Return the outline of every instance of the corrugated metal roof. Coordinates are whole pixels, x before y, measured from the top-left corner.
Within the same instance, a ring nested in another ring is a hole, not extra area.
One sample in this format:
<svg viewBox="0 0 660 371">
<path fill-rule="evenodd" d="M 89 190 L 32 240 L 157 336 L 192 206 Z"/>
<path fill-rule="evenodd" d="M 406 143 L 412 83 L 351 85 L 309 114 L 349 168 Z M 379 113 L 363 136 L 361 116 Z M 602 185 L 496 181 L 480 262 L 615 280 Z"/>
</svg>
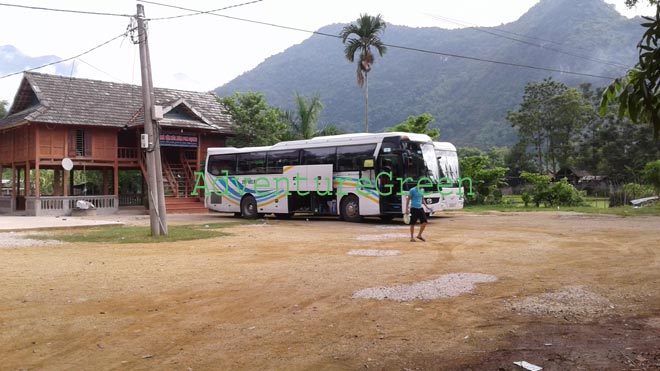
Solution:
<svg viewBox="0 0 660 371">
<path fill-rule="evenodd" d="M 104 126 L 118 127 L 143 125 L 141 86 L 134 85 L 27 72 L 17 94 L 9 116 L 0 120 L 0 128 L 15 126 L 27 121 L 54 124 Z M 154 88 L 155 105 L 170 106 L 175 102 L 180 102 L 193 114 L 186 118 L 178 117 L 174 120 L 166 119 L 161 123 L 165 125 L 197 129 L 229 134 L 233 131 L 231 117 L 225 113 L 215 94 L 211 92 L 197 92 L 160 88 Z M 33 94 L 38 100 L 37 104 L 29 105 Z"/>
</svg>

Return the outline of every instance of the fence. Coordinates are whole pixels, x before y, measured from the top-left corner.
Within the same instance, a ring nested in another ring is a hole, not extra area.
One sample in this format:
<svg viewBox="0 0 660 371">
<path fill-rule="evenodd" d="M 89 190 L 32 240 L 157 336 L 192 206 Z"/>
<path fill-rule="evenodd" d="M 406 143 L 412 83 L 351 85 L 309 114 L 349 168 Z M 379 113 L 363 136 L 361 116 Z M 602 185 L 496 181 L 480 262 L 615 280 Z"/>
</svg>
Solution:
<svg viewBox="0 0 660 371">
<path fill-rule="evenodd" d="M 45 197 L 26 197 L 26 211 L 27 215 L 38 216 L 58 216 L 71 215 L 72 211 L 77 209 L 77 202 L 82 200 L 91 203 L 94 207 L 95 213 L 102 215 L 113 214 L 118 211 L 118 198 L 114 196 L 76 196 L 58 197 L 49 196 Z"/>
</svg>

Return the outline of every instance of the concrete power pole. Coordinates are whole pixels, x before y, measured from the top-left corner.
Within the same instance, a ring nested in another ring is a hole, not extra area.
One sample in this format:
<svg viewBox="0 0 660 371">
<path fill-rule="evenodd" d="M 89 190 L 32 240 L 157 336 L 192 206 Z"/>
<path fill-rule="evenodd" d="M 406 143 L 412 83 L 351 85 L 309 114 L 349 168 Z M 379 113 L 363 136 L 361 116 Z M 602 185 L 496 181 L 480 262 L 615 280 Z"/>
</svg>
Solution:
<svg viewBox="0 0 660 371">
<path fill-rule="evenodd" d="M 137 16 L 139 47 L 141 67 L 142 87 L 144 123 L 144 131 L 148 138 L 148 145 L 146 149 L 146 161 L 148 180 L 148 198 L 149 204 L 151 232 L 152 236 L 168 235 L 162 181 L 162 170 L 160 162 L 157 162 L 156 154 L 160 155 L 159 136 L 155 136 L 154 123 L 152 115 L 153 103 L 153 85 L 151 79 L 151 71 L 150 60 L 148 50 L 148 38 L 144 22 L 145 18 L 143 5 L 137 4 Z M 161 185 L 158 187 L 158 173 L 160 173 Z"/>
</svg>

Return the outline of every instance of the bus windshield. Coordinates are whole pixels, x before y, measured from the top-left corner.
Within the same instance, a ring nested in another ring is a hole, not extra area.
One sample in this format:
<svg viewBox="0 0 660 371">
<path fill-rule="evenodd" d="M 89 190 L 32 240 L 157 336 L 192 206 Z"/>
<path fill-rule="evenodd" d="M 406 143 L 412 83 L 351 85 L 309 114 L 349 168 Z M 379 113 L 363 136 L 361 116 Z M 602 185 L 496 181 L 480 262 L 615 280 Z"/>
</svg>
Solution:
<svg viewBox="0 0 660 371">
<path fill-rule="evenodd" d="M 437 161 L 441 172 L 441 176 L 449 179 L 453 182 L 457 182 L 460 177 L 459 168 L 459 163 L 457 153 L 454 151 L 440 150 L 436 150 Z"/>
<path fill-rule="evenodd" d="M 424 177 L 431 179 L 434 183 L 438 183 L 441 177 L 436 158 L 435 149 L 432 143 L 403 142 L 404 147 L 407 151 L 405 156 L 410 156 L 407 160 L 407 176 L 417 180 L 418 179 Z"/>
</svg>

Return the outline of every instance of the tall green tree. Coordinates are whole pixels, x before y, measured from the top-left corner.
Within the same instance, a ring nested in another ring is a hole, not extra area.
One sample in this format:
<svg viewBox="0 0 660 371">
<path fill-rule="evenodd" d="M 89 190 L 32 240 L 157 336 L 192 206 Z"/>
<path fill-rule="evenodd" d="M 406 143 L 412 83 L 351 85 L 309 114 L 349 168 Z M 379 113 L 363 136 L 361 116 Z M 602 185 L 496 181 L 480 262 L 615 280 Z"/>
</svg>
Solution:
<svg viewBox="0 0 660 371">
<path fill-rule="evenodd" d="M 384 131 L 389 132 L 405 132 L 425 134 L 431 137 L 434 141 L 438 139 L 439 135 L 439 128 L 429 128 L 429 126 L 434 120 L 433 115 L 426 113 L 418 116 L 410 116 L 404 121 L 400 123 L 393 127 L 389 128 Z"/>
<path fill-rule="evenodd" d="M 374 17 L 367 14 L 361 14 L 356 22 L 345 26 L 340 33 L 341 40 L 345 46 L 344 53 L 349 62 L 354 63 L 356 54 L 359 54 L 357 66 L 357 83 L 360 88 L 365 86 L 365 132 L 368 132 L 368 74 L 371 69 L 374 62 L 374 55 L 371 48 L 376 50 L 381 57 L 386 53 L 387 49 L 380 38 L 380 34 L 384 32 L 386 24 L 380 14 Z"/>
<path fill-rule="evenodd" d="M 641 24 L 646 29 L 638 45 L 639 57 L 637 65 L 632 69 L 628 71 L 627 76 L 616 80 L 606 89 L 601 102 L 601 113 L 606 114 L 607 106 L 616 101 L 619 105 L 619 117 L 627 116 L 634 122 L 640 121 L 650 124 L 653 129 L 653 137 L 659 146 L 660 127 L 660 4 L 655 0 L 649 2 L 656 5 L 656 17 L 642 17 L 648 22 Z M 638 0 L 626 0 L 627 6 L 633 6 L 637 4 Z"/>
<path fill-rule="evenodd" d="M 0 118 L 2 118 L 6 116 L 7 112 L 6 108 L 8 104 L 9 103 L 5 100 L 1 100 L 3 101 L 0 101 Z"/>
<path fill-rule="evenodd" d="M 566 90 L 563 94 L 553 97 L 550 102 L 548 115 L 550 121 L 548 127 L 548 153 L 551 169 L 557 169 L 573 165 L 574 163 L 579 135 L 583 129 L 587 120 L 593 114 L 593 109 L 589 102 L 585 100 L 582 94 L 576 89 L 571 88 Z"/>
<path fill-rule="evenodd" d="M 520 142 L 531 145 L 536 156 L 536 165 L 540 172 L 553 172 L 562 167 L 571 165 L 574 161 L 577 138 L 592 110 L 592 106 L 577 89 L 567 87 L 548 78 L 540 82 L 531 83 L 526 86 L 522 104 L 518 111 L 508 113 L 507 118 L 519 132 Z"/>
<path fill-rule="evenodd" d="M 295 115 L 288 114 L 292 120 L 292 125 L 296 135 L 301 139 L 310 139 L 318 134 L 318 120 L 323 109 L 323 105 L 318 94 L 306 99 L 305 97 L 296 92 L 295 97 L 296 104 L 295 109 Z"/>
<path fill-rule="evenodd" d="M 283 140 L 290 130 L 290 126 L 283 112 L 278 108 L 268 106 L 263 94 L 258 92 L 238 92 L 231 96 L 227 96 L 219 99 L 233 119 L 233 124 L 234 136 L 229 139 L 228 144 L 238 147 L 271 145 Z"/>
<path fill-rule="evenodd" d="M 549 79 L 545 79 L 540 82 L 534 82 L 528 83 L 524 90 L 523 101 L 518 111 L 514 112 L 510 111 L 507 115 L 507 120 L 511 122 L 513 127 L 518 129 L 520 141 L 531 145 L 535 154 L 537 163 L 536 164 L 537 168 L 546 172 L 549 168 L 547 161 L 547 149 L 549 138 L 550 127 L 552 119 L 550 115 L 550 107 L 553 98 L 562 94 L 568 89 L 564 84 Z"/>
<path fill-rule="evenodd" d="M 604 115 L 597 114 L 595 110 L 599 105 L 603 90 L 592 91 L 590 86 L 584 85 L 582 89 L 585 100 L 590 100 L 594 109 L 586 118 L 585 126 L 578 138 L 576 161 L 577 166 L 590 172 L 595 175 L 606 175 L 610 181 L 617 183 L 640 182 L 641 171 L 647 162 L 660 158 L 660 151 L 654 147 L 653 137 L 649 135 L 647 125 L 633 122 L 627 117 L 618 117 L 619 105 L 615 102 L 609 105 Z"/>
</svg>

